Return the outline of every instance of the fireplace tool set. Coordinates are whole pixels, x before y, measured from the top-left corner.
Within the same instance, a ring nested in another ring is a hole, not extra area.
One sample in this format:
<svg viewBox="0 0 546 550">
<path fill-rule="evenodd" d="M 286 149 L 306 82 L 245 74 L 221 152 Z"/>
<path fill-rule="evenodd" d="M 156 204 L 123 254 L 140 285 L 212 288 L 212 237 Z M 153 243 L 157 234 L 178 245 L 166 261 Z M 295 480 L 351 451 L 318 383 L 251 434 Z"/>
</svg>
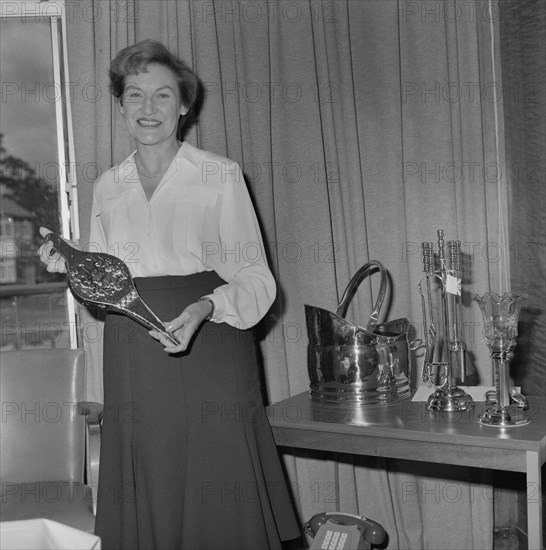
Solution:
<svg viewBox="0 0 546 550">
<path fill-rule="evenodd" d="M 439 378 L 442 382 L 441 386 L 427 399 L 427 410 L 448 411 L 458 411 L 465 410 L 473 406 L 473 400 L 466 392 L 455 384 L 457 373 L 463 383 L 465 378 L 467 354 L 464 339 L 461 306 L 462 258 L 461 241 L 444 241 L 444 230 L 438 230 L 437 254 L 434 250 L 434 243 L 428 242 L 422 243 L 424 277 L 419 284 L 422 304 L 423 320 L 426 333 L 425 338 L 425 353 L 422 372 L 423 381 L 432 384 Z"/>
<path fill-rule="evenodd" d="M 422 242 L 422 257 L 424 277 L 417 286 L 421 296 L 422 312 L 425 334 L 424 338 L 425 348 L 422 371 L 422 381 L 434 385 L 437 380 L 442 384 L 428 397 L 426 408 L 431 411 L 462 411 L 473 407 L 474 403 L 470 395 L 456 385 L 457 376 L 463 384 L 467 373 L 467 347 L 463 337 L 462 294 L 463 267 L 461 241 L 444 241 L 444 230 L 437 230 L 438 238 L 436 250 L 432 242 Z M 482 296 L 474 295 L 473 300 L 479 305 L 484 321 L 484 335 L 493 361 L 495 384 L 495 390 L 486 392 L 483 412 L 477 417 L 481 425 L 504 427 L 524 425 L 529 422 L 527 413 L 528 405 L 525 397 L 510 387 L 509 366 L 516 343 L 518 318 L 521 306 L 527 296 L 514 293 L 506 293 L 502 296 L 489 292 Z"/>
</svg>

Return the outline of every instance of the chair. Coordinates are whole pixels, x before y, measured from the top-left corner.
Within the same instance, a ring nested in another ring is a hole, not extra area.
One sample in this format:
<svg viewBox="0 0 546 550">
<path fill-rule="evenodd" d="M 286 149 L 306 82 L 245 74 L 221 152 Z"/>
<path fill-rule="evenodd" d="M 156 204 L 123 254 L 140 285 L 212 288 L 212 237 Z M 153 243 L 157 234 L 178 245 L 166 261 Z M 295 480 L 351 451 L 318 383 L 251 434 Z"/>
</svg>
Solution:
<svg viewBox="0 0 546 550">
<path fill-rule="evenodd" d="M 87 532 L 94 531 L 100 444 L 100 422 L 102 408 L 99 404 L 84 402 L 86 355 L 82 349 L 46 349 L 38 350 L 7 351 L 0 354 L 0 393 L 1 405 L 0 444 L 1 521 L 9 521 L 42 518 L 53 520 Z"/>
</svg>

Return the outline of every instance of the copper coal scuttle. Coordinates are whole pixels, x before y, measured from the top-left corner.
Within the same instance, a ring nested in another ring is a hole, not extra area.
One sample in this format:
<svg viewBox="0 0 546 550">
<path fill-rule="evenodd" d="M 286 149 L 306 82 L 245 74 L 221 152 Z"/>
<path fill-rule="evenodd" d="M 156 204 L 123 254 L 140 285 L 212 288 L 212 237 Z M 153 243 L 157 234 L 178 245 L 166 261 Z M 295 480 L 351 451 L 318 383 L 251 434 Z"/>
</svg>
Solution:
<svg viewBox="0 0 546 550">
<path fill-rule="evenodd" d="M 382 323 L 378 321 L 389 283 L 387 271 L 379 261 L 370 261 L 357 271 L 349 283 L 335 312 L 331 312 L 321 308 L 305 305 L 306 322 L 309 341 L 308 346 L 308 368 L 310 380 L 310 398 L 316 401 L 352 405 L 375 405 L 395 403 L 411 396 L 411 358 L 408 337 L 408 320 L 404 318 Z M 365 327 L 351 323 L 345 317 L 348 306 L 361 282 L 372 272 L 378 271 L 380 276 L 380 288 L 371 314 Z"/>
</svg>

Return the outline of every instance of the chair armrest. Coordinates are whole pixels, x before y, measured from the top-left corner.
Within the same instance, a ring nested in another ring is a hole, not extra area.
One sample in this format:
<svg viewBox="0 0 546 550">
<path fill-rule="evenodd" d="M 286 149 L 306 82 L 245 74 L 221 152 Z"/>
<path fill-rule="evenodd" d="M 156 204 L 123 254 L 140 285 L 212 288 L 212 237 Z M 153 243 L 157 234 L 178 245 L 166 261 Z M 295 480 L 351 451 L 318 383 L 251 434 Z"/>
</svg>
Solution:
<svg viewBox="0 0 546 550">
<path fill-rule="evenodd" d="M 78 413 L 85 416 L 86 424 L 86 466 L 87 484 L 91 490 L 93 506 L 93 511 L 96 515 L 97 498 L 98 492 L 99 469 L 101 438 L 101 423 L 103 411 L 102 404 L 94 402 L 80 402 L 78 405 Z"/>
</svg>

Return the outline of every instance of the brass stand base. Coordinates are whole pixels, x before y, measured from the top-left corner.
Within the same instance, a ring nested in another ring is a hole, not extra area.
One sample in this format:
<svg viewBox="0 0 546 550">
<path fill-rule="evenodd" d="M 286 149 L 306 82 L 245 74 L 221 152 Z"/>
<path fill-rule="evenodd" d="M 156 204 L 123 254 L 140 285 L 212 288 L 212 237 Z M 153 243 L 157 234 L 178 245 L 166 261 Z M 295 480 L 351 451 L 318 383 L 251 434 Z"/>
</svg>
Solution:
<svg viewBox="0 0 546 550">
<path fill-rule="evenodd" d="M 478 418 L 478 422 L 484 426 L 503 427 L 510 427 L 528 425 L 530 421 L 527 411 L 528 407 L 527 400 L 519 393 L 513 392 L 510 396 L 510 405 L 503 407 L 498 406 L 495 400 L 491 400 L 487 394 L 483 413 Z"/>
<path fill-rule="evenodd" d="M 466 410 L 473 407 L 474 403 L 471 396 L 456 386 L 449 387 L 444 387 L 437 389 L 434 393 L 430 395 L 427 401 L 426 408 L 427 410 L 436 411 L 442 411 L 453 412 Z"/>
</svg>

